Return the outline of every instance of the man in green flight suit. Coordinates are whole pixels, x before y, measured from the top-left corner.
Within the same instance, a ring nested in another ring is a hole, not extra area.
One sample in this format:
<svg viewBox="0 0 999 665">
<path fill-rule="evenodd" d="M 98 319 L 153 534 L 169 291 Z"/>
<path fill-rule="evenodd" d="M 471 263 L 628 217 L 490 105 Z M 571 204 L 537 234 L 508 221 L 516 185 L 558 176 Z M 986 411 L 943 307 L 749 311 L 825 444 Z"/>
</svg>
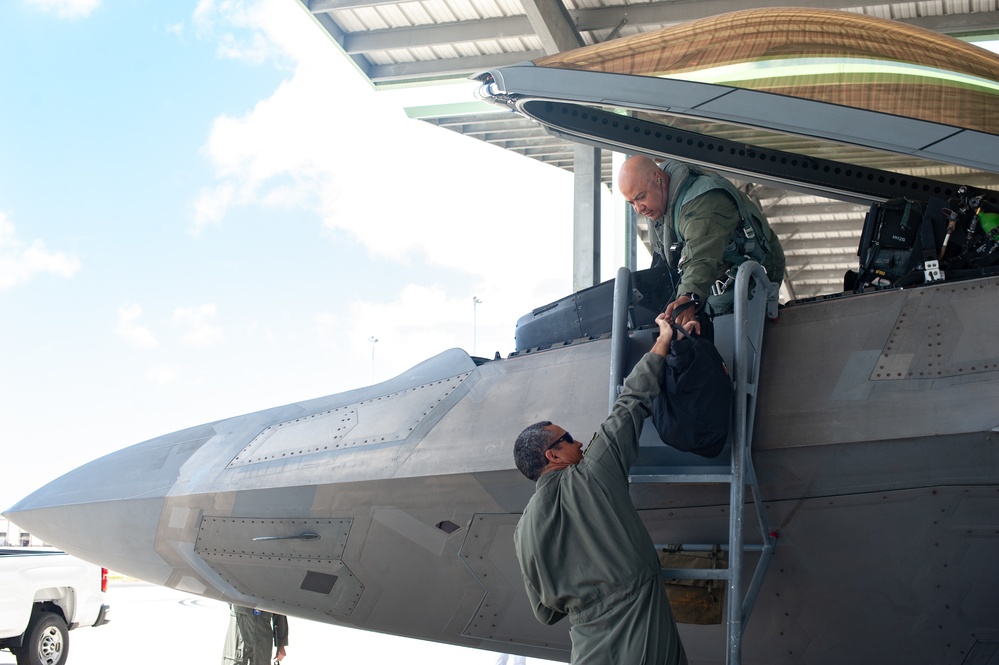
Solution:
<svg viewBox="0 0 999 665">
<path fill-rule="evenodd" d="M 722 176 L 679 161 L 669 160 L 659 166 L 650 158 L 638 155 L 626 159 L 618 175 L 618 189 L 636 212 L 649 218 L 655 265 L 662 259 L 681 275 L 674 300 L 665 311 L 672 321 L 673 310 L 688 301 L 704 302 L 713 315 L 732 312 L 734 289 L 730 269 L 749 258 L 762 265 L 771 281 L 779 286 L 785 275 L 785 258 L 779 240 L 754 202 Z M 694 307 L 688 307 L 677 313 L 676 322 L 682 325 L 695 316 Z"/>
<path fill-rule="evenodd" d="M 271 657 L 276 646 L 277 650 L 275 661 L 281 661 L 286 655 L 286 647 L 288 643 L 288 622 L 286 616 L 246 607 L 230 604 L 230 622 L 225 641 L 222 665 L 272 665 Z"/>
<path fill-rule="evenodd" d="M 686 665 L 687 661 L 660 577 L 660 565 L 656 549 L 631 500 L 627 474 L 638 453 L 638 441 L 654 397 L 659 393 L 673 331 L 663 313 L 656 319 L 661 331 L 650 352 L 646 353 L 629 375 L 610 413 L 586 449 L 564 429 L 545 420 L 528 427 L 517 437 L 513 455 L 518 468 L 528 479 L 536 481 L 536 492 L 528 503 L 513 535 L 527 596 L 539 621 L 551 625 L 569 616 L 572 664 Z M 689 332 L 699 328 L 695 319 L 684 327 Z"/>
</svg>

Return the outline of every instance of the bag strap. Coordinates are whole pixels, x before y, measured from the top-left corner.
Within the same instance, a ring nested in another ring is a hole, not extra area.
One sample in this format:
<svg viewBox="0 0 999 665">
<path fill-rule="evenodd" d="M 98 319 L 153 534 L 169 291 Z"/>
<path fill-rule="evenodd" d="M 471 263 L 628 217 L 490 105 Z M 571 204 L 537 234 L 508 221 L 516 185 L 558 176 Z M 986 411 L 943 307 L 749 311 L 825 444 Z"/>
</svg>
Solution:
<svg viewBox="0 0 999 665">
<path fill-rule="evenodd" d="M 880 233 L 884 224 L 884 210 L 880 207 L 872 207 L 871 213 L 876 214 L 876 227 L 871 232 L 870 242 L 865 256 L 861 258 L 861 263 L 854 290 L 855 293 L 863 293 L 865 285 L 865 281 L 868 277 L 870 273 L 870 268 L 880 247 Z M 868 231 L 865 227 L 865 236 Z"/>
<path fill-rule="evenodd" d="M 924 213 L 921 223 L 920 232 L 921 236 L 923 257 L 924 265 L 926 261 L 937 260 L 937 251 L 935 235 L 931 218 L 931 215 Z"/>
</svg>

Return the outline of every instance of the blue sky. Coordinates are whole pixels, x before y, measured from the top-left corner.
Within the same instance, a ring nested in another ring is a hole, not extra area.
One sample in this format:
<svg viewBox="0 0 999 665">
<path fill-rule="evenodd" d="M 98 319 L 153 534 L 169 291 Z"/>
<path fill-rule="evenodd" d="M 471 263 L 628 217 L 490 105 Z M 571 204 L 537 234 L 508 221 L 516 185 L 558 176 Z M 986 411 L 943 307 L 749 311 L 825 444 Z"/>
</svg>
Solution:
<svg viewBox="0 0 999 665">
<path fill-rule="evenodd" d="M 3 428 L 1 510 L 57 476 L 103 454 L 185 427 L 382 381 L 449 347 L 473 348 L 473 295 L 476 353 L 512 352 L 516 318 L 571 291 L 572 178 L 569 174 L 404 116 L 403 106 L 472 98 L 474 84 L 376 94 L 295 0 L 157 2 L 153 0 L 11 0 L 0 11 L 0 417 Z"/>
</svg>

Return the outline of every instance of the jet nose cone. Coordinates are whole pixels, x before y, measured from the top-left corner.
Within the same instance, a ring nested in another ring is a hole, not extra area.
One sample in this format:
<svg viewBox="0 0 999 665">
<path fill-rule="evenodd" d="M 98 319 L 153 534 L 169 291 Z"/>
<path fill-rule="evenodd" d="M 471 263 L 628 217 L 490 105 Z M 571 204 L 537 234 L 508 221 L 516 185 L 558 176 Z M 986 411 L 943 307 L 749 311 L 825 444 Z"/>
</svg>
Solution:
<svg viewBox="0 0 999 665">
<path fill-rule="evenodd" d="M 78 468 L 49 483 L 18 502 L 3 513 L 9 520 L 47 543 L 93 563 L 152 582 L 163 583 L 173 569 L 155 552 L 164 499 L 176 483 L 182 464 L 215 433 L 211 426 L 203 426 L 146 441 L 105 456 Z"/>
</svg>

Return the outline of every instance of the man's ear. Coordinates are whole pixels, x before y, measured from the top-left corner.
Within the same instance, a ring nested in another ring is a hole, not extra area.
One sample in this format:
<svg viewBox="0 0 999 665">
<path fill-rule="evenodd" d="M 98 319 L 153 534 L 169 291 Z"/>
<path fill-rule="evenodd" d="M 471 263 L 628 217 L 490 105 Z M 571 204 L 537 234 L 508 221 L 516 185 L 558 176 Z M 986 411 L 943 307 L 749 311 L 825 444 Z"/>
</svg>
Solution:
<svg viewBox="0 0 999 665">
<path fill-rule="evenodd" d="M 553 449 L 548 449 L 544 454 L 546 459 L 547 459 L 549 464 L 558 463 L 557 454 Z"/>
</svg>

